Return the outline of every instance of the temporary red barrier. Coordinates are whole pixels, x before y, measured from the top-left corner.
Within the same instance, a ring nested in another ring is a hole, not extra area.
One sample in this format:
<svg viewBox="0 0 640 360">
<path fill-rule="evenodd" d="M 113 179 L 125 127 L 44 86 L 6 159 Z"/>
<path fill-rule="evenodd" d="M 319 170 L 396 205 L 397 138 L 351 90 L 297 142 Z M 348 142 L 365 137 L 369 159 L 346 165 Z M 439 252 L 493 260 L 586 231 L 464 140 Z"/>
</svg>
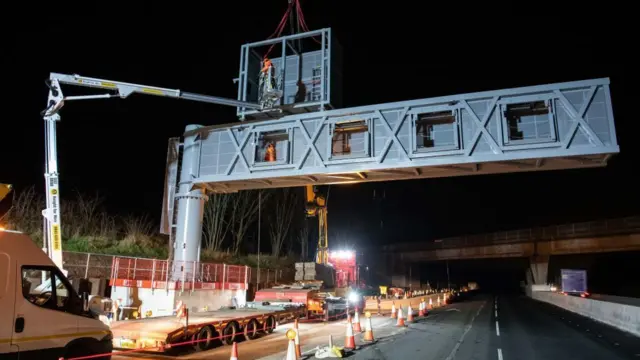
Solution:
<svg viewBox="0 0 640 360">
<path fill-rule="evenodd" d="M 219 289 L 246 290 L 251 272 L 249 267 L 245 266 L 196 262 L 175 261 L 126 257 L 113 257 L 110 285 L 115 286 L 190 290 L 209 289 Z"/>
</svg>

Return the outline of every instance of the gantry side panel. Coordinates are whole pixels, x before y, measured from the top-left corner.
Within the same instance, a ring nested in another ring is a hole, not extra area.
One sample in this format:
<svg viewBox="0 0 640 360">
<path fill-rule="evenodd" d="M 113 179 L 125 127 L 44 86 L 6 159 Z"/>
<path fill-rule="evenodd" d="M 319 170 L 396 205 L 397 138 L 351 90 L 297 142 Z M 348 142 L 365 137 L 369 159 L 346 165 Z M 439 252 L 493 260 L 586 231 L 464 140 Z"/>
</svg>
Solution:
<svg viewBox="0 0 640 360">
<path fill-rule="evenodd" d="M 227 190 L 343 182 L 376 181 L 426 177 L 536 170 L 604 166 L 609 156 L 618 152 L 608 78 L 582 81 L 450 96 L 286 116 L 278 120 L 245 122 L 226 126 L 204 127 L 198 130 L 201 139 L 200 172 L 193 180 L 197 183 L 208 183 L 210 189 L 220 185 Z M 275 157 L 269 160 L 265 148 L 270 142 L 275 148 Z M 510 170 L 505 170 L 504 164 L 516 165 Z"/>
</svg>

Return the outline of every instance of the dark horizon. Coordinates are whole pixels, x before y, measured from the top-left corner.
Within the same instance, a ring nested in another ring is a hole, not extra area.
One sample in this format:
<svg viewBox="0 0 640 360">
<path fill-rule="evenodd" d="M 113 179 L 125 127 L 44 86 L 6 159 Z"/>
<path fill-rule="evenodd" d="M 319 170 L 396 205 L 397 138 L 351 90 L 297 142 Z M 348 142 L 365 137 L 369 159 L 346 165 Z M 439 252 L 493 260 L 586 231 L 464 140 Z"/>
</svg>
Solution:
<svg viewBox="0 0 640 360">
<path fill-rule="evenodd" d="M 623 41 L 624 29 L 611 27 L 585 31 L 580 19 L 572 20 L 558 14 L 536 13 L 530 16 L 513 10 L 491 11 L 486 17 L 451 20 L 447 17 L 430 17 L 428 22 L 417 8 L 351 10 L 335 2 L 320 4 L 303 0 L 306 21 L 311 29 L 331 27 L 343 48 L 344 107 L 609 76 L 620 151 L 605 168 L 461 177 L 356 185 L 332 186 L 329 202 L 329 229 L 355 244 L 421 241 L 452 236 L 640 214 L 640 197 L 633 165 L 639 153 L 634 137 L 638 127 L 631 115 L 633 84 Z M 92 30 L 92 41 L 56 41 L 55 57 L 40 57 L 45 31 L 14 34 L 8 55 L 12 70 L 9 75 L 14 93 L 21 95 L 13 100 L 3 124 L 0 154 L 5 154 L 0 172 L 0 182 L 13 183 L 18 191 L 30 186 L 43 193 L 44 133 L 39 112 L 45 108 L 47 92 L 44 81 L 52 71 L 173 88 L 235 99 L 237 91 L 232 81 L 238 75 L 239 49 L 243 43 L 264 39 L 272 33 L 287 4 L 283 1 L 277 5 L 256 4 L 249 7 L 230 4 L 224 14 L 242 11 L 253 26 L 232 26 L 213 21 L 205 26 L 194 21 L 190 33 L 184 29 L 174 36 L 148 31 L 148 27 L 127 29 L 124 35 L 113 36 L 113 30 Z M 108 210 L 114 214 L 143 213 L 160 222 L 167 139 L 181 134 L 188 123 L 207 125 L 237 122 L 235 108 L 142 96 L 127 98 L 66 103 L 58 126 L 61 196 L 69 196 L 76 189 L 87 194 L 102 193 Z M 384 21 L 384 26 L 353 26 L 354 19 L 361 23 Z M 62 89 L 67 94 L 88 93 L 84 90 L 67 86 Z M 526 26 L 522 24 L 554 24 L 561 20 L 564 26 Z M 598 8 L 598 17 L 613 11 Z M 466 30 L 452 26 L 463 22 Z"/>
</svg>

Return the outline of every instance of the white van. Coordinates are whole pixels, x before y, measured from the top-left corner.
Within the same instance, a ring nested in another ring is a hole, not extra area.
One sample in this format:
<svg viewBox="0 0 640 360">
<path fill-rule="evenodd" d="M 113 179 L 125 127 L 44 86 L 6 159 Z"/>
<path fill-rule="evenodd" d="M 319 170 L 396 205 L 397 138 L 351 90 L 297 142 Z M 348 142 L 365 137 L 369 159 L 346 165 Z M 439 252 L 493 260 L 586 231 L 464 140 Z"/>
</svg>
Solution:
<svg viewBox="0 0 640 360">
<path fill-rule="evenodd" d="M 112 335 L 108 325 L 98 320 L 99 310 L 88 308 L 58 267 L 49 258 L 27 235 L 18 232 L 0 231 L 0 359 L 47 359 L 70 358 L 90 355 L 109 354 L 95 359 L 111 359 Z"/>
</svg>

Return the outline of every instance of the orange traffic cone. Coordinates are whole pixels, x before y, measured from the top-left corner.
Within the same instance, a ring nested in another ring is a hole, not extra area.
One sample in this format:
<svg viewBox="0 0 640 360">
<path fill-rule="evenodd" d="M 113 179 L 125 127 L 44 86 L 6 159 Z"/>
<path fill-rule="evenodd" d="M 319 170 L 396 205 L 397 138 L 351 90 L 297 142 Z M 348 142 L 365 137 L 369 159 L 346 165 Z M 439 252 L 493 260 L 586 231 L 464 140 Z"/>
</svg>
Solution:
<svg viewBox="0 0 640 360">
<path fill-rule="evenodd" d="M 431 297 L 429 300 L 429 309 L 432 309 L 433 307 L 433 302 Z"/>
<path fill-rule="evenodd" d="M 355 349 L 355 339 L 353 331 L 351 316 L 349 315 L 348 317 L 346 333 L 344 348 L 347 349 L 351 350 Z"/>
<path fill-rule="evenodd" d="M 297 358 L 300 358 L 301 356 L 301 350 L 299 334 L 298 323 L 298 319 L 295 319 L 294 323 L 294 327 L 295 331 L 296 332 L 294 341 L 295 345 L 295 350 Z"/>
<path fill-rule="evenodd" d="M 395 304 L 395 302 L 392 302 L 391 314 L 391 318 L 396 318 L 397 316 Z"/>
<path fill-rule="evenodd" d="M 371 315 L 370 312 L 366 312 L 365 315 L 366 318 L 365 323 L 365 331 L 363 339 L 363 341 L 368 342 L 373 342 L 374 340 L 372 329 L 371 319 Z"/>
<path fill-rule="evenodd" d="M 360 321 L 359 316 L 359 312 L 356 308 L 353 325 L 353 331 L 357 333 L 362 332 L 361 324 Z"/>
<path fill-rule="evenodd" d="M 441 300 L 440 296 L 438 296 L 437 301 L 437 306 L 440 306 L 441 304 Z"/>
<path fill-rule="evenodd" d="M 238 360 L 238 354 L 237 343 L 235 342 L 233 342 L 231 353 L 230 360 Z"/>
<path fill-rule="evenodd" d="M 411 323 L 412 322 L 414 321 L 413 314 L 412 310 L 410 305 L 408 306 L 407 317 L 407 322 Z"/>
<path fill-rule="evenodd" d="M 296 354 L 296 350 L 295 339 L 297 335 L 296 331 L 292 329 L 289 329 L 286 333 L 286 335 L 289 341 L 288 342 L 288 347 L 285 360 L 298 360 L 298 358 Z"/>
<path fill-rule="evenodd" d="M 424 308 L 425 306 L 424 299 L 421 299 L 421 302 L 419 304 L 419 311 L 418 316 L 421 317 L 425 315 L 424 310 L 425 310 Z"/>
<path fill-rule="evenodd" d="M 398 311 L 397 318 L 397 322 L 396 326 L 399 327 L 404 327 L 405 325 L 404 317 L 402 312 L 402 308 L 399 308 Z"/>
</svg>

